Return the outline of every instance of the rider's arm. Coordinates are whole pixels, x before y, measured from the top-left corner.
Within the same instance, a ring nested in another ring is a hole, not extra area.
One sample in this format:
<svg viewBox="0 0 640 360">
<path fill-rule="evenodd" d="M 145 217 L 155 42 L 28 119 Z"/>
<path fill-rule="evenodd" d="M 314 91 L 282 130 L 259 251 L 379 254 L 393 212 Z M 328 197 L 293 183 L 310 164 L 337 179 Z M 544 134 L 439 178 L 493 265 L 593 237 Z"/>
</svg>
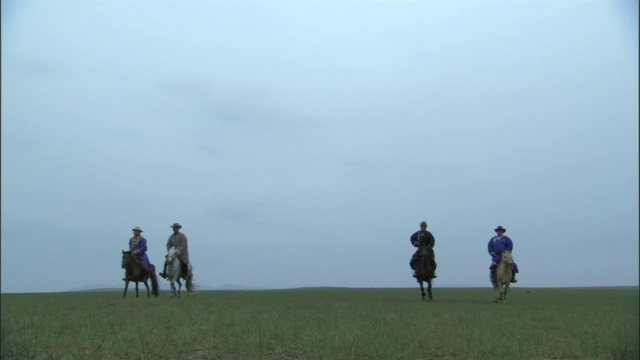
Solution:
<svg viewBox="0 0 640 360">
<path fill-rule="evenodd" d="M 410 241 L 411 243 L 414 247 L 418 247 L 419 245 L 417 238 L 417 233 L 415 233 L 410 236 Z"/>
<path fill-rule="evenodd" d="M 435 245 L 435 239 L 432 233 L 429 232 L 429 236 L 428 243 L 429 248 L 433 249 L 433 248 Z"/>
<path fill-rule="evenodd" d="M 141 238 L 138 244 L 138 249 L 137 249 L 139 254 L 143 254 L 146 253 L 147 249 L 147 245 L 146 240 L 147 239 Z"/>
</svg>

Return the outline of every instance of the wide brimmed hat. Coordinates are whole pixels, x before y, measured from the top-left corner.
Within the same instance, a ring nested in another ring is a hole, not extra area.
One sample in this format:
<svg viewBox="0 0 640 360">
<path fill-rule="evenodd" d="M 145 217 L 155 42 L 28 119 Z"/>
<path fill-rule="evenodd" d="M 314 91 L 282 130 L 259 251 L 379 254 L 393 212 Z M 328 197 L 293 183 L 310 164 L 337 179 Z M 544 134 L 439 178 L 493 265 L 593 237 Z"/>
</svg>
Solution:
<svg viewBox="0 0 640 360">
<path fill-rule="evenodd" d="M 170 226 L 173 228 L 181 228 L 182 226 L 178 223 L 174 223 L 174 224 Z"/>
<path fill-rule="evenodd" d="M 496 232 L 501 231 L 506 232 L 506 229 L 501 226 L 499 226 L 495 229 L 493 230 Z"/>
<path fill-rule="evenodd" d="M 143 232 L 143 230 L 138 226 L 137 226 L 131 230 L 136 231 Z"/>
</svg>

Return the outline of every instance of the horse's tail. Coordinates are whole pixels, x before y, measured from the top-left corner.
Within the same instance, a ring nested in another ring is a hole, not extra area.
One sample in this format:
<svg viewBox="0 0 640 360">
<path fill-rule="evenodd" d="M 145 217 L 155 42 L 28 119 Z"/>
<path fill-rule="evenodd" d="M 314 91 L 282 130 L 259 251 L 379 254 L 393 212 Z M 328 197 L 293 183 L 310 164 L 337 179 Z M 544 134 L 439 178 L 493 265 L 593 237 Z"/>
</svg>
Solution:
<svg viewBox="0 0 640 360">
<path fill-rule="evenodd" d="M 150 267 L 151 268 L 150 279 L 151 277 L 152 292 L 156 298 L 157 297 L 159 296 L 159 286 L 157 278 L 155 271 L 155 267 L 152 263 Z"/>
<path fill-rule="evenodd" d="M 191 267 L 188 275 L 186 281 L 186 288 L 188 292 L 192 293 L 196 291 L 198 287 L 199 286 L 195 283 L 193 281 L 192 267 Z"/>
</svg>

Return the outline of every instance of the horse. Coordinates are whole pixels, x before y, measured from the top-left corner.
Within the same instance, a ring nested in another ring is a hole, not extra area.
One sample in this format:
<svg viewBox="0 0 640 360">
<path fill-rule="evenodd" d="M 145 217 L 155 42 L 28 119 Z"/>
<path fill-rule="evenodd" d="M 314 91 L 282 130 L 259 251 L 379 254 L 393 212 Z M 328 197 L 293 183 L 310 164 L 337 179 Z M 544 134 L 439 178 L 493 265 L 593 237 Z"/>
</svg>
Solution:
<svg viewBox="0 0 640 360">
<path fill-rule="evenodd" d="M 432 280 L 434 277 L 435 269 L 435 265 L 429 254 L 428 246 L 425 244 L 421 244 L 419 247 L 420 255 L 420 259 L 416 263 L 415 277 L 420 286 L 422 300 L 424 301 L 426 296 L 428 295 L 428 301 L 433 301 L 432 292 Z M 427 282 L 427 293 L 425 293 L 423 282 Z"/>
<path fill-rule="evenodd" d="M 180 260 L 178 257 L 177 248 L 174 246 L 170 248 L 166 257 L 167 264 L 166 269 L 167 278 L 170 282 L 171 288 L 171 293 L 170 297 L 180 297 L 182 283 L 180 279 L 186 280 L 186 288 L 189 294 L 196 290 L 196 286 L 193 282 L 192 265 L 188 263 L 188 269 L 185 273 Z M 178 285 L 177 292 L 175 285 L 176 281 Z"/>
<path fill-rule="evenodd" d="M 513 257 L 510 251 L 504 251 L 502 254 L 502 258 L 495 271 L 495 277 L 491 279 L 494 288 L 495 298 L 496 303 L 501 302 L 506 303 L 506 296 L 509 289 L 512 276 Z"/>
<path fill-rule="evenodd" d="M 158 297 L 159 293 L 159 287 L 157 278 L 155 272 L 155 267 L 153 264 L 149 264 L 150 269 L 149 273 L 143 272 L 141 266 L 131 253 L 131 251 L 126 251 L 122 250 L 122 268 L 126 269 L 125 280 L 125 285 L 123 297 L 126 297 L 127 292 L 130 281 L 135 282 L 136 297 L 138 297 L 138 283 L 143 282 L 147 290 L 148 297 L 150 297 L 149 287 L 146 280 L 151 279 L 152 291 L 155 297 Z"/>
</svg>

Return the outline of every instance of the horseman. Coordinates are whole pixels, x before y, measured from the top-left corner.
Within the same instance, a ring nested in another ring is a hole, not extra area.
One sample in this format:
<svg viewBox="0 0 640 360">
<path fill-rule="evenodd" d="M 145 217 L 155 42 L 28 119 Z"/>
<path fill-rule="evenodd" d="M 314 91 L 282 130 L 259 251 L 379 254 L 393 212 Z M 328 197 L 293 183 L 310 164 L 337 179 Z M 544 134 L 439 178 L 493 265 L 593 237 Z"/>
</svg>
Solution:
<svg viewBox="0 0 640 360">
<path fill-rule="evenodd" d="M 492 258 L 492 263 L 490 267 L 490 274 L 492 281 L 495 279 L 495 275 L 496 269 L 502 258 L 502 254 L 505 250 L 511 252 L 513 248 L 513 244 L 511 239 L 507 236 L 503 235 L 507 230 L 501 226 L 498 226 L 494 231 L 498 234 L 489 240 L 488 247 L 488 251 Z M 515 283 L 518 281 L 515 277 L 516 273 L 519 273 L 518 268 L 515 262 L 513 262 L 512 267 L 512 276 L 511 283 Z"/>
<path fill-rule="evenodd" d="M 168 252 L 171 247 L 175 246 L 177 251 L 176 252 L 181 263 L 182 267 L 182 271 L 184 274 L 188 274 L 189 262 L 188 241 L 186 236 L 179 231 L 182 227 L 179 223 L 175 223 L 171 226 L 173 230 L 173 234 L 169 237 L 166 246 Z M 165 260 L 163 271 L 159 273 L 160 276 L 166 279 L 167 275 L 166 274 L 167 261 Z"/>
<path fill-rule="evenodd" d="M 434 265 L 434 271 L 433 278 L 436 278 L 435 270 L 437 266 L 435 259 L 435 256 L 433 248 L 435 244 L 435 239 L 431 232 L 427 231 L 427 224 L 425 220 L 420 223 L 420 230 L 416 232 L 410 236 L 410 241 L 413 246 L 418 248 L 413 255 L 410 261 L 410 265 L 411 269 L 416 270 L 416 265 L 421 256 L 419 247 L 422 243 L 427 246 L 428 255 L 430 259 Z M 414 278 L 416 276 L 414 272 Z"/>
<path fill-rule="evenodd" d="M 139 226 L 132 229 L 133 233 L 133 237 L 129 238 L 129 250 L 133 256 L 135 260 L 139 263 L 143 272 L 142 276 L 150 274 L 149 264 L 149 260 L 146 254 L 147 250 L 147 241 L 144 237 L 140 236 L 143 231 Z M 123 279 L 125 282 L 126 280 L 124 277 Z"/>
</svg>

